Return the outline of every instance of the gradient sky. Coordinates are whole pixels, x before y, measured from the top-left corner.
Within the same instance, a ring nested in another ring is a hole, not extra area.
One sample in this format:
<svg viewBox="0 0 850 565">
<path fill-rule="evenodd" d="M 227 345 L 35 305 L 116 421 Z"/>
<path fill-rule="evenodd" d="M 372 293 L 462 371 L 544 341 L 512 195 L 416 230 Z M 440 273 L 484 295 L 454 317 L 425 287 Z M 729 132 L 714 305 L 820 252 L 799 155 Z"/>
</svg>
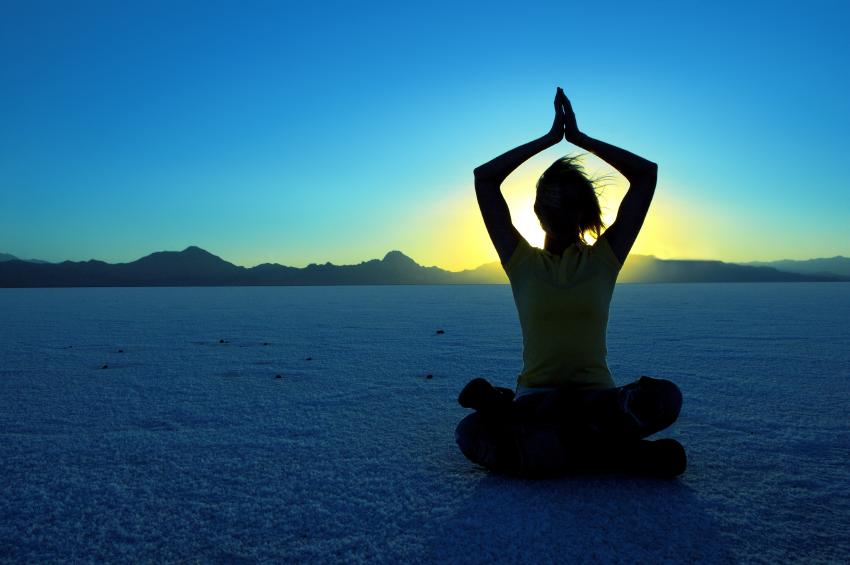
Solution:
<svg viewBox="0 0 850 565">
<path fill-rule="evenodd" d="M 734 261 L 850 255 L 850 186 L 847 169 L 850 127 L 850 3 L 839 1 L 789 2 L 633 2 L 482 3 L 459 6 L 449 3 L 167 2 L 5 1 L 0 8 L 0 250 L 23 258 L 128 261 L 155 251 L 197 245 L 239 265 L 278 262 L 299 267 L 312 262 L 356 263 L 398 248 L 422 264 L 461 269 L 496 260 L 475 204 L 471 169 L 504 151 L 544 134 L 550 128 L 555 87 L 561 85 L 572 100 L 581 130 L 659 163 L 659 187 L 645 227 L 633 251 L 668 258 L 711 258 Z M 542 234 L 531 213 L 535 178 L 557 156 L 578 150 L 564 141 L 519 168 L 504 185 L 516 225 L 532 243 L 542 244 Z M 618 177 L 603 193 L 603 207 L 611 220 L 625 188 Z M 588 159 L 591 172 L 611 173 L 602 162 Z"/>
</svg>

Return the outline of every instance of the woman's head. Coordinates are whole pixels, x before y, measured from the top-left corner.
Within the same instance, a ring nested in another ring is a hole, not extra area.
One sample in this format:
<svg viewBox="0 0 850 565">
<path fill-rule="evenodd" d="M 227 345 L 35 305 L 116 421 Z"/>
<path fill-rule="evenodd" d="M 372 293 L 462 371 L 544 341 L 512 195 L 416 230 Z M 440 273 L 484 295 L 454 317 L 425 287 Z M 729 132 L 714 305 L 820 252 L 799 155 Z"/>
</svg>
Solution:
<svg viewBox="0 0 850 565">
<path fill-rule="evenodd" d="M 534 210 L 544 230 L 549 236 L 561 241 L 570 242 L 582 240 L 587 232 L 597 238 L 604 227 L 594 181 L 587 178 L 577 156 L 565 156 L 554 162 L 541 176 L 536 185 L 537 189 Z"/>
</svg>

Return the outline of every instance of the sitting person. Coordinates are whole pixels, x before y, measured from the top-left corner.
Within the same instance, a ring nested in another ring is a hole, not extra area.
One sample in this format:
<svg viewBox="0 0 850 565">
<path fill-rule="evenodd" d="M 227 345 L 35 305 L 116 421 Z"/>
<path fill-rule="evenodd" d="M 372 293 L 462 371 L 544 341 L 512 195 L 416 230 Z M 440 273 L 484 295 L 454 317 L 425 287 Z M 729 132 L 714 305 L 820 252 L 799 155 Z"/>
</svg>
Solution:
<svg viewBox="0 0 850 565">
<path fill-rule="evenodd" d="M 657 165 L 629 152 L 580 133 L 570 102 L 560 88 L 556 89 L 554 122 L 548 134 L 510 151 L 475 169 L 475 189 L 485 225 L 510 281 L 523 335 L 523 367 L 515 391 L 491 386 L 485 379 L 474 379 L 460 392 L 459 403 L 477 411 L 463 419 L 456 429 L 456 441 L 467 458 L 492 470 L 524 476 L 537 476 L 591 472 L 617 472 L 670 477 L 683 473 L 687 463 L 683 447 L 673 439 L 651 441 L 644 439 L 674 423 L 679 414 L 682 398 L 679 388 L 670 381 L 646 377 L 617 388 L 606 364 L 606 334 L 609 306 L 617 276 L 644 222 L 656 185 Z M 587 178 L 575 157 L 560 158 L 538 179 L 534 209 L 546 234 L 543 250 L 531 246 L 514 227 L 500 187 L 505 178 L 529 157 L 560 142 L 562 138 L 600 157 L 622 173 L 631 183 L 612 225 L 605 231 L 593 182 Z M 585 242 L 586 233 L 597 238 L 591 246 Z"/>
</svg>

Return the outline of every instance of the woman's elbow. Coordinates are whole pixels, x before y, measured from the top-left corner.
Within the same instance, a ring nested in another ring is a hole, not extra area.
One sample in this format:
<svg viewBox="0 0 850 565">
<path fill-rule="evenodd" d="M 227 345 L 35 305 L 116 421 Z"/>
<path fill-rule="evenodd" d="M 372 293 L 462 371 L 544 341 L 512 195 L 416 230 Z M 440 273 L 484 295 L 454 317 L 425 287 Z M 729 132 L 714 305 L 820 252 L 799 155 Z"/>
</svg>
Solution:
<svg viewBox="0 0 850 565">
<path fill-rule="evenodd" d="M 658 166 L 655 162 L 647 161 L 640 167 L 640 169 L 634 173 L 633 178 L 629 179 L 630 181 L 635 182 L 639 181 L 643 184 L 651 183 L 654 185 L 657 180 L 658 170 Z"/>
</svg>

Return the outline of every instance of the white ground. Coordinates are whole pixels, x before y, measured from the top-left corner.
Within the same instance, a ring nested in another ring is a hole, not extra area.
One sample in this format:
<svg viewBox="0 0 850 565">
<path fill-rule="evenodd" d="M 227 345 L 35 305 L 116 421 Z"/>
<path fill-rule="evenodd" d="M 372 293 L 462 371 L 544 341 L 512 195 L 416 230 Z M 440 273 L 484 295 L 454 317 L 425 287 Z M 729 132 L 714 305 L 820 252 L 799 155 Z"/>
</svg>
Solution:
<svg viewBox="0 0 850 565">
<path fill-rule="evenodd" d="M 508 287 L 416 287 L 0 290 L 0 561 L 41 563 L 57 561 L 342 562 L 765 562 L 846 562 L 850 557 L 850 284 L 712 285 L 632 285 L 617 287 L 609 330 L 609 363 L 620 384 L 645 373 L 675 379 L 686 397 L 680 421 L 665 434 L 679 439 L 688 449 L 691 465 L 681 480 L 661 481 L 608 476 L 525 482 L 493 476 L 466 461 L 454 445 L 453 429 L 465 412 L 454 400 L 465 381 L 480 374 L 509 387 L 520 367 L 520 333 Z"/>
</svg>

